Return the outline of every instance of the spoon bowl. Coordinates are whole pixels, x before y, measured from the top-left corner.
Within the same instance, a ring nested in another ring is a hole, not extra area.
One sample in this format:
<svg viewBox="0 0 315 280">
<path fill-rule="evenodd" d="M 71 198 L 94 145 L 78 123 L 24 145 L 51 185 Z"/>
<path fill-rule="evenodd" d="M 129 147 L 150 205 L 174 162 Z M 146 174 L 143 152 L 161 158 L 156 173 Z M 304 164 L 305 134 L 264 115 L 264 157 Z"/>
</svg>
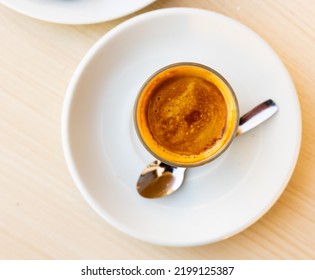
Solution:
<svg viewBox="0 0 315 280">
<path fill-rule="evenodd" d="M 173 167 L 162 162 L 158 160 L 156 160 L 148 165 L 142 172 L 139 178 L 137 185 L 137 189 L 139 193 L 144 197 L 149 198 L 157 198 L 166 196 L 174 192 L 181 186 L 184 179 L 184 175 L 186 168 Z"/>
</svg>

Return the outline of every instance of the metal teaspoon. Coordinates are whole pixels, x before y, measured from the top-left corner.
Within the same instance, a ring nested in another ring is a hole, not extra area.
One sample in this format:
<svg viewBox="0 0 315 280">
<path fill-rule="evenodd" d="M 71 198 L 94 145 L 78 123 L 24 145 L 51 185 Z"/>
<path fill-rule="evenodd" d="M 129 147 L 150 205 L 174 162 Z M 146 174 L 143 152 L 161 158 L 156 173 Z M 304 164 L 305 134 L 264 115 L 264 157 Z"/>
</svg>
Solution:
<svg viewBox="0 0 315 280">
<path fill-rule="evenodd" d="M 170 166 L 158 160 L 156 160 L 149 164 L 141 173 L 137 183 L 137 190 L 140 195 L 146 198 L 158 198 L 167 196 L 179 189 L 183 182 L 186 168 Z M 243 134 L 254 128 L 270 118 L 278 111 L 277 105 L 270 99 L 269 99 L 254 108 L 240 118 L 238 129 L 236 133 L 236 136 Z"/>
</svg>

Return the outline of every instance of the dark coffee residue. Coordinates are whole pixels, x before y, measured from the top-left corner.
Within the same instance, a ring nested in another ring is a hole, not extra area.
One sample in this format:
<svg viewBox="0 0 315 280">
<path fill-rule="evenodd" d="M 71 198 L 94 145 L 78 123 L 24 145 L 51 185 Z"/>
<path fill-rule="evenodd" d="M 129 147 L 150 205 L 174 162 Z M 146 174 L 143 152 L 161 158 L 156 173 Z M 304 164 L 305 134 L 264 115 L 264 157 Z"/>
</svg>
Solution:
<svg viewBox="0 0 315 280">
<path fill-rule="evenodd" d="M 186 121 L 188 125 L 190 125 L 200 120 L 201 118 L 201 112 L 198 110 L 194 110 L 192 111 L 188 114 L 185 117 L 185 121 Z"/>
</svg>

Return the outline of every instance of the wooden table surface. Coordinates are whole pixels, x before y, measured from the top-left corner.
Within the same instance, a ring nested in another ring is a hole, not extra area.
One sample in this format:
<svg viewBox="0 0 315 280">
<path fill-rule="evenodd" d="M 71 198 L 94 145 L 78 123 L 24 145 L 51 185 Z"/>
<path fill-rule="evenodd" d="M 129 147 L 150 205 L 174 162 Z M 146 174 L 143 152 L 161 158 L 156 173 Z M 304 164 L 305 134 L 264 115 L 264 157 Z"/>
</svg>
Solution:
<svg viewBox="0 0 315 280">
<path fill-rule="evenodd" d="M 74 26 L 49 23 L 27 17 L 0 5 L 0 155 L 0 259 L 315 259 L 315 67 L 315 0 L 158 0 L 141 11 L 119 19 L 99 24 Z M 241 233 L 226 240 L 205 246 L 186 248 L 174 248 L 152 245 L 132 238 L 120 232 L 101 219 L 88 205 L 72 181 L 65 162 L 61 142 L 61 112 L 67 86 L 76 67 L 84 54 L 105 33 L 123 21 L 141 13 L 162 8 L 183 6 L 201 8 L 221 13 L 237 20 L 250 27 L 269 43 L 284 62 L 297 88 L 302 112 L 303 126 L 303 136 L 301 150 L 295 171 L 285 191 L 272 209 L 257 222 Z"/>
</svg>

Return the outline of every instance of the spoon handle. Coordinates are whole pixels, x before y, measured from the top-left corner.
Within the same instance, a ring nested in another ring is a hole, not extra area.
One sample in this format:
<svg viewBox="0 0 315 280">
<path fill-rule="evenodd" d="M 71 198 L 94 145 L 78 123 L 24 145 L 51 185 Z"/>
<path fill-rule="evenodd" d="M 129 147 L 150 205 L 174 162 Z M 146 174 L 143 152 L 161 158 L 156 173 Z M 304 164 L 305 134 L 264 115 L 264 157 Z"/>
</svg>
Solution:
<svg viewBox="0 0 315 280">
<path fill-rule="evenodd" d="M 245 133 L 259 125 L 271 117 L 278 111 L 278 107 L 277 106 L 273 100 L 270 99 L 266 101 L 257 106 L 241 117 L 239 121 L 239 126 L 236 135 L 237 136 Z"/>
</svg>

